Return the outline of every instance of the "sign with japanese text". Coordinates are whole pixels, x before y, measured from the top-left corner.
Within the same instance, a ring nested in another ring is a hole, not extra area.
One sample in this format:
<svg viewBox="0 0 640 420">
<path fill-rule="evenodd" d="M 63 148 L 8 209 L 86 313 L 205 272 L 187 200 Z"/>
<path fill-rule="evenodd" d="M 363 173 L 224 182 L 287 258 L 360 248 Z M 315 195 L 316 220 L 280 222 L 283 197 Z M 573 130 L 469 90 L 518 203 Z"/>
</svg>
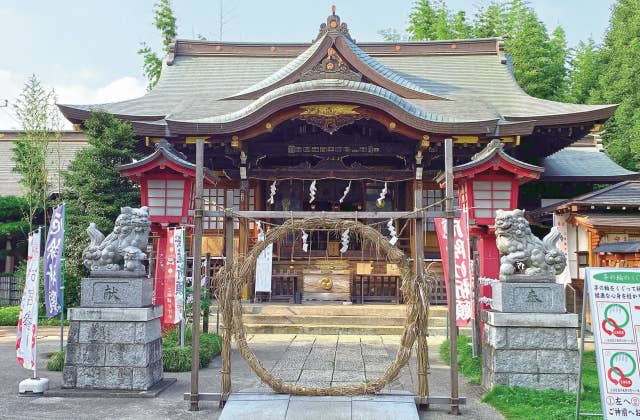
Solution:
<svg viewBox="0 0 640 420">
<path fill-rule="evenodd" d="M 632 418 L 640 419 L 640 375 L 638 371 L 638 365 L 640 350 L 640 269 L 613 269 L 588 267 L 586 271 L 586 286 L 588 290 L 591 310 L 602 407 L 605 419 Z"/>
<path fill-rule="evenodd" d="M 260 254 L 257 259 L 256 264 L 255 292 L 271 292 L 272 270 L 273 244 L 269 244 Z M 258 241 L 264 241 L 265 235 L 258 221 L 259 236 L 258 234 Z"/>
<path fill-rule="evenodd" d="M 561 235 L 556 245 L 556 246 L 565 256 L 569 256 L 568 239 L 568 216 L 563 214 L 553 214 L 553 225 L 558 228 Z M 571 284 L 571 277 L 569 265 L 568 263 L 562 273 L 556 275 L 556 282 L 562 284 Z"/>
<path fill-rule="evenodd" d="M 26 369 L 35 370 L 37 354 L 36 349 L 38 314 L 39 290 L 39 278 L 41 239 L 41 229 L 30 233 L 28 240 L 28 251 L 26 275 L 20 308 L 19 318 L 17 327 L 16 346 L 17 359 L 19 364 Z"/>
<path fill-rule="evenodd" d="M 465 216 L 454 219 L 454 236 L 455 280 L 456 294 L 455 298 L 456 306 L 456 325 L 459 326 L 467 325 L 474 316 L 473 303 L 473 286 L 471 266 L 471 259 L 469 255 L 470 250 L 468 228 Z M 448 284 L 449 280 L 448 265 L 448 245 L 446 224 L 447 220 L 443 218 L 435 218 L 434 220 L 439 243 L 440 252 L 443 265 L 447 294 L 447 302 L 451 301 L 448 295 L 449 291 Z"/>
<path fill-rule="evenodd" d="M 53 317 L 59 314 L 62 310 L 62 285 L 62 263 L 65 231 L 64 233 L 65 204 L 64 203 L 53 209 L 45 246 L 44 263 L 44 297 L 47 317 Z"/>
<path fill-rule="evenodd" d="M 164 318 L 166 323 L 178 323 L 182 320 L 184 308 L 185 284 L 185 259 L 184 228 L 177 228 L 168 230 L 166 246 L 164 270 L 165 285 L 164 286 Z"/>
</svg>

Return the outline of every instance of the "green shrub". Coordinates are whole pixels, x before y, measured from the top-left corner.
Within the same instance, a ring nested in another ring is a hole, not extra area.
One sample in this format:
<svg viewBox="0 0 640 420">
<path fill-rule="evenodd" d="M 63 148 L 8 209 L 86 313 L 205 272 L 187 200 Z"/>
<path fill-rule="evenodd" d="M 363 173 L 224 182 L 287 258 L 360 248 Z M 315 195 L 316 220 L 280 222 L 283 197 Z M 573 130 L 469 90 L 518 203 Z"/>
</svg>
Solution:
<svg viewBox="0 0 640 420">
<path fill-rule="evenodd" d="M 47 363 L 47 370 L 52 371 L 62 371 L 64 366 L 65 351 L 63 349 L 52 354 L 51 355 Z"/>
<path fill-rule="evenodd" d="M 162 357 L 163 363 L 163 370 L 166 372 L 185 372 L 191 370 L 191 346 L 182 347 L 178 346 L 164 347 L 163 345 L 163 353 Z"/>
<path fill-rule="evenodd" d="M 0 308 L 0 325 L 5 326 L 17 326 L 20 310 L 20 306 L 10 306 L 8 307 Z"/>
<path fill-rule="evenodd" d="M 459 335 L 457 338 L 457 342 L 458 370 L 464 375 L 469 378 L 470 383 L 480 384 L 482 373 L 482 359 L 480 356 L 476 357 L 472 357 L 471 344 L 472 346 L 471 337 L 464 335 Z M 450 359 L 449 340 L 447 339 L 442 344 L 440 348 L 440 357 L 445 363 L 450 364 Z"/>
<path fill-rule="evenodd" d="M 163 333 L 163 367 L 165 372 L 182 372 L 191 370 L 191 329 L 185 330 L 185 347 L 180 347 L 180 334 L 178 328 L 174 328 Z M 221 336 L 214 334 L 208 334 L 200 333 L 199 358 L 199 367 L 202 368 L 206 367 L 214 357 L 220 354 L 221 346 Z"/>
</svg>

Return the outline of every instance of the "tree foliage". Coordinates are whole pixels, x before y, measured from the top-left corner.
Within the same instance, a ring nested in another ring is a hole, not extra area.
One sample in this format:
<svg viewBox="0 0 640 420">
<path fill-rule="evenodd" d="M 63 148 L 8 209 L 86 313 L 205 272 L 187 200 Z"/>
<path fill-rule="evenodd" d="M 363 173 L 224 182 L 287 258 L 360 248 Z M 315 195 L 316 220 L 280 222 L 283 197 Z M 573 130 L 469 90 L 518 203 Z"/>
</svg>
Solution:
<svg viewBox="0 0 640 420">
<path fill-rule="evenodd" d="M 50 191 L 49 174 L 47 165 L 50 149 L 50 143 L 61 138 L 59 112 L 55 106 L 56 99 L 54 90 L 47 91 L 34 74 L 27 81 L 14 107 L 22 128 L 22 132 L 14 145 L 12 158 L 15 163 L 14 171 L 20 175 L 20 181 L 23 191 L 23 196 L 27 204 L 24 217 L 31 231 L 37 215 L 41 216 L 45 213 L 47 197 Z"/>
<path fill-rule="evenodd" d="M 581 67 L 586 74 L 590 71 L 599 73 L 598 86 L 590 91 L 589 102 L 620 103 L 614 115 L 606 124 L 603 139 L 605 147 L 614 160 L 627 168 L 640 171 L 640 76 L 640 12 L 640 0 L 619 0 L 613 7 L 608 31 L 605 36 L 603 44 L 593 64 Z"/>
<path fill-rule="evenodd" d="M 151 90 L 157 83 L 160 77 L 162 66 L 162 57 L 168 53 L 171 43 L 176 39 L 177 33 L 177 28 L 176 19 L 169 0 L 159 0 L 154 6 L 154 25 L 160 31 L 163 48 L 162 49 L 162 56 L 157 53 L 145 42 L 142 42 L 137 53 L 143 57 L 143 72 L 149 81 L 148 90 Z"/>
<path fill-rule="evenodd" d="M 550 34 L 533 9 L 524 0 L 511 0 L 507 3 L 495 1 L 478 9 L 472 22 L 468 21 L 463 11 L 450 11 L 443 0 L 418 0 L 409 14 L 409 23 L 407 31 L 412 40 L 434 40 L 495 37 L 505 36 L 505 52 L 510 56 L 515 78 L 523 89 L 530 95 L 546 99 L 563 100 L 567 98 L 567 76 L 566 63 L 568 51 L 564 31 L 559 26 Z M 387 41 L 396 41 L 400 39 L 396 31 L 388 29 L 380 32 Z"/>
<path fill-rule="evenodd" d="M 64 195 L 67 206 L 66 269 L 66 280 L 73 279 L 77 281 L 84 273 L 82 262 L 82 251 L 88 244 L 88 238 L 85 231 L 91 221 L 105 234 L 112 230 L 114 221 L 120 213 L 120 208 L 127 206 L 138 206 L 140 202 L 139 190 L 131 180 L 119 176 L 117 167 L 140 157 L 134 148 L 134 133 L 130 124 L 119 120 L 110 114 L 100 112 L 94 114 L 84 124 L 89 146 L 79 152 L 71 163 L 67 171 L 63 173 L 66 189 Z M 65 294 L 65 301 L 72 303 L 77 297 L 77 290 L 66 290 L 70 295 Z"/>
<path fill-rule="evenodd" d="M 569 61 L 570 66 L 569 73 L 569 93 L 571 102 L 580 103 L 593 103 L 598 94 L 600 73 L 605 69 L 601 67 L 601 59 L 598 47 L 590 37 L 586 42 L 580 41 L 577 47 L 572 50 L 572 56 Z"/>
</svg>

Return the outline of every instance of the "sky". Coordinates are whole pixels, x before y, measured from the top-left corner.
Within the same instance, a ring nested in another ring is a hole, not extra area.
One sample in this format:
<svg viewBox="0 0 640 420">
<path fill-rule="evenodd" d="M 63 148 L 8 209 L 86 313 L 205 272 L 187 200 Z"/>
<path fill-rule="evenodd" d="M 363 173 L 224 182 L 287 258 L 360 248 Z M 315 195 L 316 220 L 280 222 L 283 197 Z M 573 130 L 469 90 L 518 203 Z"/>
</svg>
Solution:
<svg viewBox="0 0 640 420">
<path fill-rule="evenodd" d="M 153 25 L 153 0 L 0 0 L 0 26 L 4 38 L 0 68 L 0 129 L 20 128 L 11 110 L 27 78 L 34 74 L 49 89 L 55 89 L 59 102 L 79 104 L 112 102 L 140 96 L 145 93 L 147 83 L 142 74 L 142 58 L 135 52 L 144 40 L 158 51 L 160 47 L 160 37 Z M 179 38 L 190 39 L 202 35 L 211 40 L 220 40 L 220 14 L 223 16 L 222 41 L 259 42 L 310 42 L 317 34 L 318 28 L 330 12 L 331 5 L 335 4 L 342 21 L 348 24 L 351 35 L 358 41 L 381 41 L 378 30 L 386 28 L 405 29 L 414 0 L 270 0 L 172 0 L 177 19 Z M 599 43 L 608 25 L 611 7 L 615 0 L 529 0 L 530 5 L 550 30 L 559 24 L 566 30 L 569 47 L 590 36 Z M 470 17 L 478 7 L 487 4 L 489 0 L 446 0 L 448 7 L 454 10 L 465 10 Z M 9 105 L 3 108 L 5 99 Z"/>
</svg>

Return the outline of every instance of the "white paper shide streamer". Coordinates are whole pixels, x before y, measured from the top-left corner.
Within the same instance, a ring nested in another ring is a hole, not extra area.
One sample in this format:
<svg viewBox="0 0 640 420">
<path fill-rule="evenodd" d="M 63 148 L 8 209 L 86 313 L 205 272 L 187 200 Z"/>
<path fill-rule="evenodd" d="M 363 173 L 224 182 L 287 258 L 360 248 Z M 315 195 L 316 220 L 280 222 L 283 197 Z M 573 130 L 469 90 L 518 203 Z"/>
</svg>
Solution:
<svg viewBox="0 0 640 420">
<path fill-rule="evenodd" d="M 317 191 L 316 184 L 316 180 L 313 180 L 310 186 L 309 193 L 310 191 L 310 198 L 309 202 L 311 205 L 315 199 Z"/>
<path fill-rule="evenodd" d="M 258 241 L 262 241 L 265 239 L 265 235 L 264 231 L 262 227 L 262 222 L 260 221 L 256 221 L 256 226 L 258 230 Z"/>
<path fill-rule="evenodd" d="M 376 206 L 380 208 L 384 206 L 384 201 L 388 192 L 387 183 L 386 181 L 384 184 L 384 185 L 383 189 L 382 189 L 378 199 L 376 201 Z"/>
<path fill-rule="evenodd" d="M 340 253 L 344 253 L 348 250 L 349 242 L 349 229 L 348 229 L 344 231 L 341 236 L 341 243 L 342 247 L 340 249 Z"/>
<path fill-rule="evenodd" d="M 396 231 L 393 223 L 393 219 L 390 219 L 387 224 L 387 227 L 390 233 L 391 238 L 390 238 L 389 242 L 391 245 L 395 245 L 397 243 L 398 239 Z"/>
<path fill-rule="evenodd" d="M 267 203 L 273 205 L 275 201 L 276 187 L 277 180 L 274 180 L 270 187 L 270 195 L 268 199 L 267 198 Z"/>
<path fill-rule="evenodd" d="M 309 248 L 308 240 L 308 236 L 309 236 L 303 229 L 302 231 L 302 248 L 303 252 L 308 252 L 308 246 Z"/>
<path fill-rule="evenodd" d="M 350 191 L 351 185 L 351 181 L 349 181 L 349 182 L 343 193 L 342 197 L 339 200 L 340 203 L 342 204 L 346 198 L 348 194 Z"/>
</svg>

